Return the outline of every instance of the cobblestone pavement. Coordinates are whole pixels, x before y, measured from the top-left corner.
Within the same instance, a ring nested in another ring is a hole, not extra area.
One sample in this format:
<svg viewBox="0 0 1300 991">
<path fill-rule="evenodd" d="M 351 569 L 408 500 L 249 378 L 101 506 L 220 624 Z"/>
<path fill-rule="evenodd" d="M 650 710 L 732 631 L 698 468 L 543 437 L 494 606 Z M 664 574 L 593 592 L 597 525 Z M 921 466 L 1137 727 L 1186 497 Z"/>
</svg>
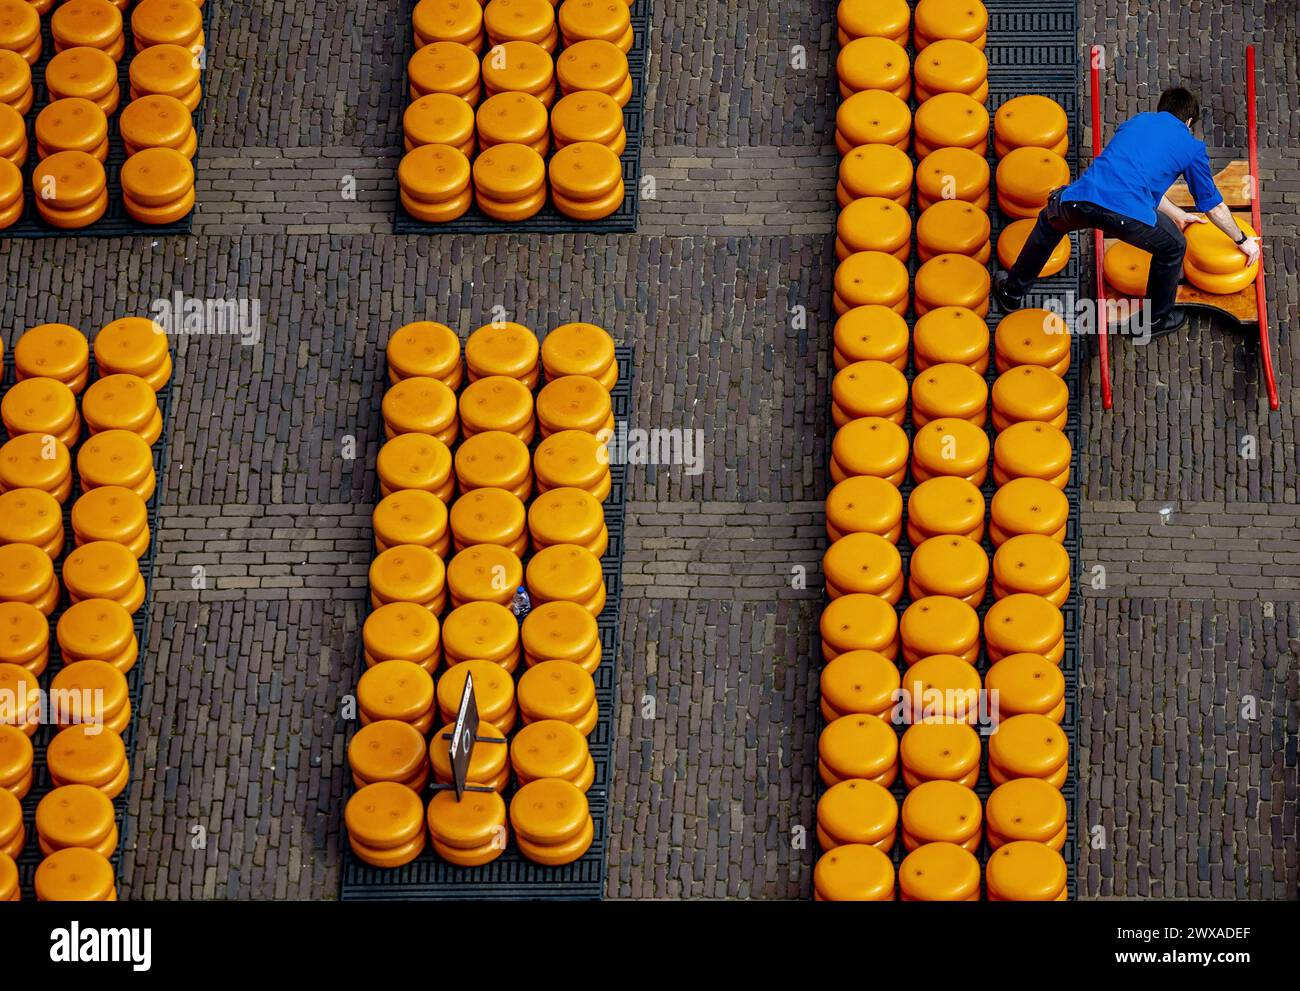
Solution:
<svg viewBox="0 0 1300 991">
<path fill-rule="evenodd" d="M 0 242 L 5 337 L 39 321 L 61 319 L 91 330 L 172 291 L 260 300 L 265 338 L 252 348 L 223 337 L 180 341 L 175 415 L 126 855 L 124 895 L 137 898 L 337 898 L 344 756 L 338 702 L 354 686 L 369 543 L 383 340 L 396 324 L 427 317 L 472 330 L 498 302 L 525 324 L 592 318 L 637 348 L 636 423 L 703 429 L 708 448 L 702 475 L 648 466 L 632 475 L 607 895 L 614 897 L 808 897 L 812 855 L 789 848 L 794 826 L 812 826 L 816 592 L 791 590 L 792 567 L 805 565 L 814 590 L 822 550 L 834 176 L 831 6 L 732 2 L 722 9 L 655 0 L 643 169 L 659 182 L 635 236 L 396 238 L 389 233 L 401 105 L 399 20 L 386 8 L 289 0 L 216 3 L 195 237 L 165 240 Z M 1166 59 L 1199 88 L 1216 124 L 1207 136 L 1224 155 L 1245 147 L 1238 91 L 1244 38 L 1262 42 L 1262 179 L 1283 411 L 1267 414 L 1248 347 L 1202 322 L 1187 336 L 1116 357 L 1117 411 L 1086 407 L 1084 566 L 1104 565 L 1107 585 L 1086 596 L 1080 764 L 1083 830 L 1104 826 L 1105 848 L 1085 851 L 1081 889 L 1087 895 L 1295 897 L 1297 652 L 1300 642 L 1295 446 L 1298 181 L 1293 168 L 1299 122 L 1295 3 L 1139 6 L 1089 3 L 1082 34 L 1112 48 L 1109 118 L 1150 102 Z M 1237 457 L 1242 434 L 1258 438 L 1258 458 Z M 207 590 L 190 589 L 193 565 L 207 569 Z M 808 68 L 791 68 L 793 45 L 806 46 Z M 358 179 L 356 201 L 340 196 L 345 175 Z M 643 696 L 655 698 L 657 719 L 641 719 Z"/>
</svg>

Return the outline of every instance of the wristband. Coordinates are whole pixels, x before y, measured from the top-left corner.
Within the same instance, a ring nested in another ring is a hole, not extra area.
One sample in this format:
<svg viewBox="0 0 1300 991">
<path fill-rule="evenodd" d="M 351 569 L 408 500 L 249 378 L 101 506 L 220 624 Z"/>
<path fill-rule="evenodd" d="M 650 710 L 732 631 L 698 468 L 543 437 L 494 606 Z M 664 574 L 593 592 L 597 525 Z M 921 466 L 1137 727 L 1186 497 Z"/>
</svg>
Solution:
<svg viewBox="0 0 1300 991">
<path fill-rule="evenodd" d="M 1240 239 L 1235 241 L 1234 243 L 1239 246 L 1244 244 L 1248 239 L 1248 237 L 1244 231 L 1240 231 L 1241 235 Z"/>
</svg>

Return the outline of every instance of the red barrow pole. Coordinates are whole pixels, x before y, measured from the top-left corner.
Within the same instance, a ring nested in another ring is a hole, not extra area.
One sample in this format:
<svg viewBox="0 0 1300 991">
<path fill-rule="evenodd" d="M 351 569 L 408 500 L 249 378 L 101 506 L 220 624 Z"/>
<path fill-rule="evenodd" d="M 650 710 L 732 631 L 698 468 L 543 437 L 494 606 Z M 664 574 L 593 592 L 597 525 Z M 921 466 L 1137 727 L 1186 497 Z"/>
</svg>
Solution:
<svg viewBox="0 0 1300 991">
<path fill-rule="evenodd" d="M 1103 231 L 1094 229 L 1095 271 L 1098 326 L 1099 360 L 1102 404 L 1105 410 L 1111 410 L 1113 403 L 1109 363 L 1108 324 L 1103 267 L 1104 247 Z M 1090 58 L 1091 87 L 1090 91 L 1093 160 L 1100 156 L 1102 148 L 1099 65 L 1102 58 L 1102 46 L 1096 45 L 1091 47 Z"/>
<path fill-rule="evenodd" d="M 1256 63 L 1254 44 L 1247 46 L 1246 55 L 1247 133 L 1250 176 L 1252 186 L 1250 191 L 1252 223 L 1260 237 L 1260 266 L 1255 282 L 1257 302 L 1261 360 L 1271 409 L 1276 411 L 1280 406 L 1273 365 L 1268 327 L 1263 256 L 1263 245 L 1260 202 L 1260 188 L 1257 147 L 1256 83 Z"/>
</svg>

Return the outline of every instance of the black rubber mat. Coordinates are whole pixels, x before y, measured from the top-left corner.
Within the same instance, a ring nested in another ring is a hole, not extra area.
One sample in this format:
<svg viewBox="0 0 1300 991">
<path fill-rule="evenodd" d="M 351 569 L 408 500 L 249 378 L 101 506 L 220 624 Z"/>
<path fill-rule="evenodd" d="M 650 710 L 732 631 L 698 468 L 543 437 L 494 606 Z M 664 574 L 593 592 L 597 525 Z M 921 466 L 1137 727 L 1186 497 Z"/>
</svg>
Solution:
<svg viewBox="0 0 1300 991">
<path fill-rule="evenodd" d="M 503 900 L 599 900 L 604 892 L 613 734 L 619 642 L 619 617 L 626 495 L 626 464 L 610 464 L 613 485 L 603 510 L 611 541 L 601 562 L 607 587 L 606 606 L 597 618 L 603 657 L 594 677 L 600 716 L 588 741 L 596 775 L 587 796 L 596 833 L 588 853 L 574 863 L 560 867 L 541 867 L 522 856 L 513 842 L 498 859 L 482 867 L 466 868 L 448 864 L 428 848 L 414 862 L 396 869 L 378 869 L 363 863 L 351 852 L 345 830 L 341 844 L 344 861 L 341 886 L 341 900 L 399 900 L 430 901 L 476 899 Z M 620 378 L 611 393 L 616 420 L 625 421 L 629 418 L 634 365 L 631 347 L 616 347 Z M 513 785 L 504 794 L 507 804 L 514 790 Z M 358 659 L 357 676 L 364 670 L 364 663 Z M 346 726 L 349 740 L 356 727 Z M 353 790 L 350 784 L 345 797 L 350 797 Z M 521 663 L 517 676 L 526 669 Z"/>
<path fill-rule="evenodd" d="M 1077 14 L 1074 0 L 1050 0 L 1030 6 L 1013 0 L 987 0 L 989 24 L 986 52 L 989 63 L 989 95 L 990 131 L 987 159 L 995 177 L 998 160 L 992 146 L 992 116 L 1002 103 L 1018 95 L 1039 94 L 1061 103 L 1069 119 L 1070 148 L 1066 156 L 1073 177 L 1078 175 L 1078 145 L 1082 134 L 1075 46 Z M 1079 627 L 1080 507 L 1079 451 L 1082 398 L 1080 394 L 1080 362 L 1087 360 L 1087 343 L 1077 335 L 1072 306 L 1063 316 L 1072 335 L 1070 368 L 1064 377 L 1070 393 L 1069 418 L 1064 432 L 1072 445 L 1071 477 L 1064 491 L 1071 507 L 1064 544 L 1072 562 L 1072 592 L 1061 610 L 1065 624 L 1065 654 L 1060 666 L 1065 679 L 1065 711 L 1061 724 L 1069 743 L 1069 774 L 1061 790 L 1067 804 L 1068 830 L 1062 856 L 1070 867 L 1068 890 L 1071 899 L 1077 898 L 1077 740 Z M 1078 252 L 1088 244 L 1077 234 L 1072 236 L 1071 257 L 1064 271 L 1038 282 L 1025 303 L 1031 306 L 1051 298 L 1071 303 L 1087 296 Z M 995 181 L 991 184 L 989 213 L 994 254 L 989 267 L 997 272 L 996 241 L 1008 221 L 997 207 Z M 910 478 L 899 487 L 904 501 L 904 535 L 897 544 L 907 576 L 912 549 L 905 535 L 907 499 L 915 485 Z M 992 335 L 1002 315 L 993 300 L 987 320 L 990 331 L 990 363 L 986 378 L 990 388 L 998 375 L 992 353 Z M 987 741 L 985 737 L 980 778 L 974 790 L 984 802 L 993 789 L 987 773 Z M 986 427 L 990 442 L 990 474 L 981 488 L 988 506 L 997 488 L 992 479 L 992 446 L 997 434 L 990 420 Z M 920 264 L 914 235 L 908 266 L 913 283 Z M 900 776 L 891 790 L 900 804 L 908 792 Z M 982 640 L 978 668 L 982 680 L 989 666 Z M 892 853 L 896 866 L 909 852 L 898 841 Z M 987 515 L 983 548 L 991 561 L 995 549 L 988 536 Z M 991 593 L 977 610 L 981 621 L 994 600 Z M 906 590 L 896 609 L 900 616 L 912 600 Z M 985 841 L 976 853 L 983 865 L 990 851 Z M 916 371 L 910 359 L 905 373 L 910 385 Z M 910 208 L 915 228 L 920 206 L 914 201 Z M 910 439 L 914 431 L 909 415 L 903 426 Z M 827 441 L 826 462 L 829 466 L 833 423 Z M 906 726 L 897 726 L 900 738 Z M 826 789 L 818 783 L 818 796 Z M 908 316 L 909 329 L 916 317 Z M 818 727 L 825 726 L 819 713 Z"/>
<path fill-rule="evenodd" d="M 26 118 L 29 142 L 28 160 L 22 170 L 26 203 L 23 216 L 9 228 L 0 231 L 0 238 L 87 237 L 161 236 L 190 234 L 193 211 L 180 220 L 166 225 L 141 224 L 126 213 L 121 194 L 120 170 L 127 157 L 118 128 L 118 115 L 129 103 L 129 64 L 134 52 L 129 10 L 122 19 L 127 52 L 118 64 L 118 72 L 121 103 L 118 110 L 108 116 L 109 150 L 105 168 L 109 201 L 106 213 L 100 220 L 86 227 L 70 230 L 54 227 L 44 221 L 37 210 L 31 182 L 32 173 L 38 161 L 35 137 L 35 121 L 38 114 L 50 101 L 44 78 L 45 66 L 55 53 L 48 13 L 42 17 L 43 50 L 37 64 L 31 68 L 35 100 Z M 210 44 L 212 11 L 218 0 L 207 0 L 201 9 L 205 35 Z M 204 101 L 200 100 L 199 107 L 192 115 L 194 127 L 201 143 Z M 206 63 L 201 69 L 201 85 L 207 87 Z M 199 152 L 195 152 L 194 165 L 197 172 L 199 164 Z"/>
<path fill-rule="evenodd" d="M 417 220 L 409 215 L 398 200 L 393 231 L 398 234 L 431 234 L 551 233 L 580 232 L 597 234 L 633 232 L 636 228 L 640 196 L 640 157 L 644 117 L 644 98 L 648 57 L 648 40 L 652 0 L 635 0 L 630 11 L 635 41 L 627 57 L 634 91 L 623 112 L 627 143 L 621 159 L 625 189 L 624 204 L 610 216 L 597 221 L 576 220 L 561 213 L 549 201 L 538 214 L 524 221 L 510 222 L 497 221 L 483 214 L 475 203 L 464 216 L 448 223 L 435 224 Z M 410 28 L 411 14 L 418 0 L 407 0 L 406 17 L 402 26 L 408 36 L 407 60 L 414 52 L 414 41 Z M 404 66 L 402 78 L 402 92 L 409 95 L 409 83 Z"/>
<path fill-rule="evenodd" d="M 156 394 L 163 423 L 162 434 L 152 447 L 157 484 L 154 493 L 146 503 L 151 540 L 149 549 L 138 561 L 146 586 L 145 601 L 132 619 L 141 657 L 127 674 L 132 717 L 122 736 L 128 762 L 134 763 L 150 624 L 150 611 L 160 509 L 170 433 L 174 385 L 171 381 Z M 36 868 L 44 857 L 38 847 L 34 818 L 37 804 L 52 788 L 46 762 L 46 748 L 58 729 L 54 725 L 42 724 L 32 739 L 34 749 L 33 786 L 21 803 L 28 836 L 17 860 L 23 900 L 35 899 L 33 881 Z M 38 680 L 42 691 L 47 691 L 53 678 L 64 667 L 55 632 L 58 620 L 69 604 L 65 590 L 58 607 L 50 616 L 49 663 Z M 131 785 L 129 780 L 126 789 L 113 801 L 120 835 L 117 853 L 110 859 L 120 873 L 120 852 L 133 838 L 128 809 Z M 74 486 L 63 508 L 65 547 L 55 562 L 55 574 L 61 582 L 63 560 L 75 546 L 71 517 L 72 507 L 83 491 L 74 469 Z M 10 347 L 5 353 L 2 386 L 5 391 L 16 381 Z M 87 436 L 83 422 L 82 436 L 71 451 L 74 466 L 77 452 Z M 90 362 L 91 382 L 98 378 L 93 353 Z"/>
</svg>

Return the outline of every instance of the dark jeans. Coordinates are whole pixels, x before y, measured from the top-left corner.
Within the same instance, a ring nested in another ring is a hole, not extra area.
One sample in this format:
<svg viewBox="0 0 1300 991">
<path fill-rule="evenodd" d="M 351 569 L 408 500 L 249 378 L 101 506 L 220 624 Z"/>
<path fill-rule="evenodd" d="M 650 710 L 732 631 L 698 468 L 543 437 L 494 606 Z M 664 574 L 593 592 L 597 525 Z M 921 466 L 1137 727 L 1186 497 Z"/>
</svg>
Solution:
<svg viewBox="0 0 1300 991">
<path fill-rule="evenodd" d="M 1152 257 L 1147 292 L 1151 302 L 1153 323 L 1161 321 L 1173 308 L 1186 246 L 1185 236 L 1170 218 L 1157 211 L 1157 224 L 1152 226 L 1087 201 L 1061 201 L 1059 190 L 1052 194 L 1009 274 L 1006 288 L 1011 295 L 1022 296 L 1033 286 L 1039 273 L 1062 236 L 1079 229 L 1099 229 L 1109 235 L 1150 253 Z"/>
</svg>

